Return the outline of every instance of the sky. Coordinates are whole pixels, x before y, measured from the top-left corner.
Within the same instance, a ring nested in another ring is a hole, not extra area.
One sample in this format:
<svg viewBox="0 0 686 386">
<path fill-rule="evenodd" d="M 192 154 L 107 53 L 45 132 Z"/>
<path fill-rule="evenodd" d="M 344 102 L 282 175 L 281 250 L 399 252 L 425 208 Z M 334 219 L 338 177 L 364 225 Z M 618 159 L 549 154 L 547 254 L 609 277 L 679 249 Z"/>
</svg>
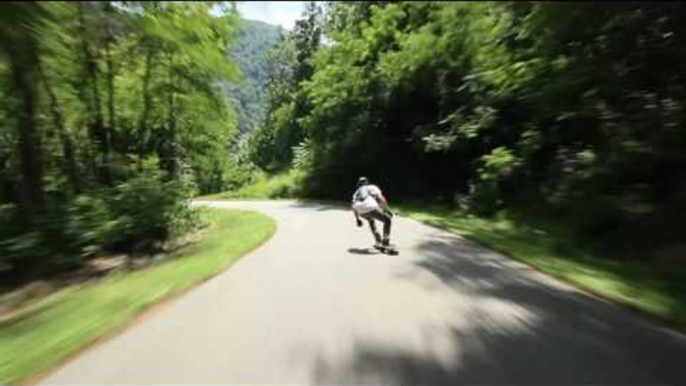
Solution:
<svg viewBox="0 0 686 386">
<path fill-rule="evenodd" d="M 239 1 L 237 4 L 238 11 L 245 19 L 258 20 L 275 25 L 279 25 L 286 29 L 292 29 L 296 20 L 301 14 L 305 2 L 299 1 Z"/>
</svg>

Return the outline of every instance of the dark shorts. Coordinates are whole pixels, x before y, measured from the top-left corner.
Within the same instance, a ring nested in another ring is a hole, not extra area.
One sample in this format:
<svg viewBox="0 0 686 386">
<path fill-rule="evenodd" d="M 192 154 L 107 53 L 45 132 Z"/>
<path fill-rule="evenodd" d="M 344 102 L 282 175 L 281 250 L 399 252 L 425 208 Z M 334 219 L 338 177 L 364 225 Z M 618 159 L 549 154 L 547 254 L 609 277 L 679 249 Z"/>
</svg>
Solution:
<svg viewBox="0 0 686 386">
<path fill-rule="evenodd" d="M 359 216 L 368 220 L 376 220 L 380 221 L 384 223 L 388 221 L 389 223 L 391 220 L 391 216 L 386 213 L 380 210 L 373 210 L 375 211 L 368 212 Z"/>
<path fill-rule="evenodd" d="M 370 228 L 375 238 L 378 242 L 382 241 L 381 237 L 376 229 L 375 220 L 377 220 L 383 223 L 383 239 L 388 240 L 390 236 L 391 226 L 391 216 L 388 214 L 380 210 L 376 210 L 360 215 L 360 217 L 364 218 L 369 222 Z"/>
</svg>

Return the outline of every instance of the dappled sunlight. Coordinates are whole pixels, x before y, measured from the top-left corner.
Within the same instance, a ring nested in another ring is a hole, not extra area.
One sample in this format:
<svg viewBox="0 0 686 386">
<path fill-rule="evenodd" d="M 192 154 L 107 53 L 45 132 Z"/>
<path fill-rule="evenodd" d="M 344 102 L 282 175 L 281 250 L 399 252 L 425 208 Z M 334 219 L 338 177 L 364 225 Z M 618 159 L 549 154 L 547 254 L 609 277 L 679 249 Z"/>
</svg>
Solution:
<svg viewBox="0 0 686 386">
<path fill-rule="evenodd" d="M 345 355 L 338 354 L 333 361 L 330 356 L 322 352 L 315 356 L 312 372 L 314 382 L 319 384 L 340 383 L 427 384 L 450 384 L 457 381 L 487 383 L 494 379 L 506 380 L 500 368 L 502 364 L 492 362 L 495 352 L 491 342 L 508 336 L 530 336 L 534 334 L 536 323 L 531 315 L 515 312 L 511 314 L 512 318 L 507 317 L 495 319 L 480 314 L 477 309 L 481 307 L 488 309 L 495 305 L 487 299 L 480 305 L 474 305 L 474 309 L 455 312 L 449 323 L 417 324 L 412 325 L 412 333 L 394 337 L 388 333 L 382 341 L 378 336 L 366 338 L 364 334 L 352 334 L 350 345 Z M 476 360 L 490 365 L 495 373 L 480 375 L 471 362 Z"/>
<path fill-rule="evenodd" d="M 668 382 L 682 379 L 678 354 L 666 358 L 660 355 L 665 345 L 680 353 L 686 352 L 686 338 L 682 335 L 675 340 L 674 336 L 606 303 L 591 298 L 565 285 L 552 281 L 524 266 L 458 237 L 433 234 L 417 246 L 418 256 L 395 270 L 395 280 L 406 281 L 428 293 L 428 299 L 439 294 L 450 298 L 441 306 L 451 310 L 437 322 L 425 313 L 433 309 L 414 310 L 424 318 L 407 320 L 402 338 L 391 330 L 384 331 L 385 340 L 369 337 L 359 332 L 351 334 L 351 348 L 343 360 L 340 355 L 330 359 L 324 352 L 315 358 L 312 372 L 316 383 L 459 384 L 637 383 L 654 383 L 656 374 Z M 642 366 L 631 366 L 629 361 L 638 359 Z"/>
</svg>

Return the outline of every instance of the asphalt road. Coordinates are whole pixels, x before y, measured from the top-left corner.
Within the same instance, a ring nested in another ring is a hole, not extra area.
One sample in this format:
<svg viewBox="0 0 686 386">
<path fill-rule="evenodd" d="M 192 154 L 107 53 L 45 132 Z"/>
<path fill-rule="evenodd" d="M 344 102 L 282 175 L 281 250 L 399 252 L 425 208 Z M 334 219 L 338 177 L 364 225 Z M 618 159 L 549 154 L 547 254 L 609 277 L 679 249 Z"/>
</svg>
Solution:
<svg viewBox="0 0 686 386">
<path fill-rule="evenodd" d="M 686 336 L 657 325 L 629 311 L 585 295 L 523 265 L 449 233 L 403 218 L 394 219 L 392 240 L 401 252 L 395 257 L 371 250 L 372 238 L 367 228 L 357 228 L 350 212 L 332 206 L 281 201 L 212 202 L 212 206 L 258 210 L 275 218 L 278 228 L 274 238 L 222 274 L 168 304 L 119 335 L 87 351 L 41 381 L 47 384 L 344 384 L 432 385 L 475 384 L 686 384 Z"/>
</svg>

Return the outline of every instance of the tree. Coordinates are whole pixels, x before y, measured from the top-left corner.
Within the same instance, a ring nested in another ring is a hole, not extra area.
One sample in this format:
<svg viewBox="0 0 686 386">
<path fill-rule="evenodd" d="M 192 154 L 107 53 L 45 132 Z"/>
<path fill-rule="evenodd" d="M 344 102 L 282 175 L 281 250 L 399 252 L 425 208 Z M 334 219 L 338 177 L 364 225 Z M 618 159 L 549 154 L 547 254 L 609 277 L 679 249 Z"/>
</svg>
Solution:
<svg viewBox="0 0 686 386">
<path fill-rule="evenodd" d="M 16 125 L 22 177 L 21 181 L 22 191 L 20 204 L 24 215 L 24 220 L 27 227 L 34 227 L 36 218 L 45 212 L 45 204 L 43 150 L 41 146 L 41 139 L 36 120 L 36 110 L 38 102 L 38 79 L 40 60 L 38 53 L 38 33 L 47 14 L 41 5 L 31 2 L 4 5 L 0 26 L 0 43 L 9 65 L 9 70 L 12 81 L 11 90 L 16 100 Z"/>
<path fill-rule="evenodd" d="M 312 56 L 320 46 L 323 29 L 323 15 L 321 6 L 314 2 L 308 2 L 300 19 L 296 21 L 295 26 L 291 34 L 282 37 L 277 47 L 269 54 L 273 64 L 273 71 L 269 76 L 269 87 L 267 91 L 267 103 L 265 116 L 262 125 L 250 138 L 252 159 L 255 163 L 267 171 L 277 171 L 289 167 L 293 158 L 293 147 L 301 143 L 306 136 L 299 120 L 306 116 L 310 108 L 307 98 L 299 85 L 309 80 L 313 73 Z"/>
<path fill-rule="evenodd" d="M 0 102 L 0 156 L 0 259 L 11 266 L 16 277 L 38 276 L 45 270 L 72 268 L 102 249 L 131 249 L 138 245 L 152 245 L 178 233 L 194 221 L 186 202 L 198 181 L 203 189 L 223 189 L 222 181 L 215 182 L 216 170 L 228 167 L 228 146 L 235 132 L 235 120 L 218 84 L 236 80 L 236 65 L 225 56 L 237 30 L 235 7 L 218 2 L 190 3 L 92 2 L 66 3 L 27 3 L 3 5 L 0 30 Z"/>
<path fill-rule="evenodd" d="M 309 45 L 308 33 L 318 30 L 307 23 L 317 17 L 300 20 L 296 49 L 295 89 L 285 92 L 270 109 L 274 123 L 255 139 L 262 145 L 259 155 L 279 153 L 284 141 L 277 135 L 282 127 L 298 127 L 300 150 L 313 159 L 306 183 L 313 194 L 340 199 L 358 174 L 371 175 L 396 195 L 413 198 L 433 196 L 487 216 L 528 199 L 545 204 L 550 211 L 566 216 L 583 232 L 599 237 L 619 234 L 644 222 L 679 222 L 668 214 L 682 196 L 684 180 L 675 173 L 684 166 L 684 137 L 678 128 L 686 95 L 682 87 L 684 47 L 683 11 L 667 3 L 649 7 L 644 3 L 583 4 L 403 2 L 327 2 L 323 30 L 329 43 L 323 46 Z M 650 231 L 656 240 L 677 240 L 675 233 Z"/>
</svg>

